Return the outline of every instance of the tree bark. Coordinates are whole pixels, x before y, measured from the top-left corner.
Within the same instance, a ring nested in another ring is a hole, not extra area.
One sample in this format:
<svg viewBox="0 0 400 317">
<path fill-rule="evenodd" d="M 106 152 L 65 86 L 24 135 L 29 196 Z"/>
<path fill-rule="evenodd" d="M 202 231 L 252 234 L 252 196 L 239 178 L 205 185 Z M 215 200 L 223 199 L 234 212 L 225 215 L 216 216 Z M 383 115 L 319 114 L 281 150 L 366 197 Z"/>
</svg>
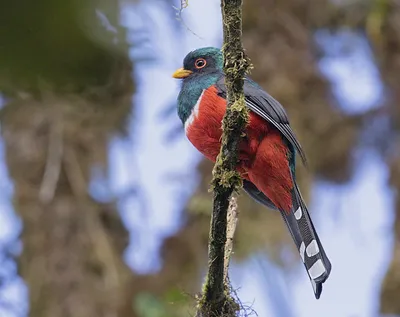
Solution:
<svg viewBox="0 0 400 317">
<path fill-rule="evenodd" d="M 238 159 L 238 147 L 244 133 L 248 120 L 248 110 L 245 104 L 243 88 L 244 79 L 249 67 L 249 61 L 245 55 L 242 44 L 242 0 L 221 0 L 224 41 L 223 47 L 225 82 L 227 89 L 227 109 L 222 122 L 223 131 L 220 151 L 213 170 L 213 178 L 212 182 L 214 195 L 213 200 L 213 209 L 210 228 L 208 266 L 208 271 L 202 297 L 199 304 L 198 316 L 235 316 L 240 307 L 229 294 L 229 288 L 225 263 L 225 248 L 227 240 L 227 214 L 230 198 L 234 190 L 239 189 L 241 182 L 241 177 L 236 170 Z"/>
</svg>

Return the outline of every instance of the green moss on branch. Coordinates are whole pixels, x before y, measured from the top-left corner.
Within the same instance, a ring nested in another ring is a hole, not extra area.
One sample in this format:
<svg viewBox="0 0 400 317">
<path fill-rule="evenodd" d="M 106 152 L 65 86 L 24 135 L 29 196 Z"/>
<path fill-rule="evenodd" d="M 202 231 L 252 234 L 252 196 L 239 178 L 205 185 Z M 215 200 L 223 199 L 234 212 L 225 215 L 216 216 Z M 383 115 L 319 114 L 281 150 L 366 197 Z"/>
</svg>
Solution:
<svg viewBox="0 0 400 317">
<path fill-rule="evenodd" d="M 241 40 L 242 34 L 242 0 L 221 0 L 223 21 L 224 43 L 223 47 L 225 80 L 225 84 L 227 88 L 227 110 L 222 123 L 223 132 L 220 152 L 213 170 L 212 186 L 214 195 L 209 241 L 209 261 L 208 272 L 202 295 L 199 304 L 198 317 L 238 316 L 239 306 L 229 294 L 229 287 L 224 279 L 224 258 L 227 235 L 227 212 L 229 204 L 229 199 L 233 192 L 241 186 L 241 178 L 235 169 L 238 162 L 238 146 L 242 139 L 249 116 L 245 103 L 243 90 L 244 78 L 249 68 L 249 61 L 244 53 Z"/>
</svg>

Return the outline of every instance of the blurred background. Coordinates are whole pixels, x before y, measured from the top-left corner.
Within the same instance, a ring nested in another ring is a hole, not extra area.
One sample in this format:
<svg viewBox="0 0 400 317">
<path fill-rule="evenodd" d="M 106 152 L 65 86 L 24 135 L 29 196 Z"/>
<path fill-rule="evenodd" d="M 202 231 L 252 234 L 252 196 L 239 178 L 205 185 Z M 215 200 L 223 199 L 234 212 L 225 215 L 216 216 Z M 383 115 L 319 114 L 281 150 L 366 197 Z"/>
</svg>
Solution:
<svg viewBox="0 0 400 317">
<path fill-rule="evenodd" d="M 0 126 L 0 316 L 65 317 L 177 317 L 194 315 L 194 297 L 200 290 L 206 268 L 211 196 L 208 192 L 212 165 L 201 157 L 186 139 L 175 109 L 180 83 L 170 77 L 188 51 L 205 46 L 222 46 L 220 4 L 219 0 L 137 0 L 0 1 Z M 298 165 L 300 186 L 309 206 L 322 241 L 333 264 L 333 269 L 320 300 L 315 301 L 310 283 L 279 214 L 266 210 L 243 195 L 239 197 L 240 217 L 236 234 L 231 272 L 232 283 L 249 315 L 254 311 L 261 317 L 353 317 L 400 316 L 400 118 L 400 4 L 398 0 L 244 0 L 243 42 L 254 66 L 251 76 L 284 105 L 309 159 L 309 171 Z"/>
</svg>

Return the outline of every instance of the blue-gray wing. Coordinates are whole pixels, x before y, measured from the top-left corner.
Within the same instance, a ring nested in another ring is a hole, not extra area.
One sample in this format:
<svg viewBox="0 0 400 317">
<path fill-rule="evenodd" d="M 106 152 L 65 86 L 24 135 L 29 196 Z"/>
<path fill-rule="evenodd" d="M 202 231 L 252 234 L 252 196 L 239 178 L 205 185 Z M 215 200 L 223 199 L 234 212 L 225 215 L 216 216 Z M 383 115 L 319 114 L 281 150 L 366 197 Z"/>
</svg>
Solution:
<svg viewBox="0 0 400 317">
<path fill-rule="evenodd" d="M 248 78 L 246 78 L 244 82 L 244 91 L 246 104 L 250 109 L 252 111 L 257 114 L 265 120 L 272 124 L 275 128 L 279 130 L 285 138 L 290 143 L 300 156 L 304 164 L 307 165 L 307 161 L 306 156 L 290 125 L 286 112 L 282 105 L 259 86 L 255 82 Z M 224 81 L 224 77 L 221 77 L 216 85 L 220 95 L 226 98 L 226 89 Z"/>
<path fill-rule="evenodd" d="M 245 179 L 243 181 L 243 190 L 252 198 L 257 202 L 273 210 L 278 210 L 276 207 L 268 197 L 264 194 L 251 182 Z"/>
</svg>

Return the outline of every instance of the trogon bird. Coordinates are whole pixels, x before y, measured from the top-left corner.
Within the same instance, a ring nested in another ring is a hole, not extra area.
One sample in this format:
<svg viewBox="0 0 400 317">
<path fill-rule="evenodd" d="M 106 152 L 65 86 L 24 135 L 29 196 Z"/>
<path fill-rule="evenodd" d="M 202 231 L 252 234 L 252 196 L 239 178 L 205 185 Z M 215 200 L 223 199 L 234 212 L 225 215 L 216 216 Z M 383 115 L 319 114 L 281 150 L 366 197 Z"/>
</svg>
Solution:
<svg viewBox="0 0 400 317">
<path fill-rule="evenodd" d="M 247 76 L 244 81 L 244 92 L 246 105 L 250 110 L 250 116 L 244 137 L 239 146 L 239 161 L 237 165 L 237 170 L 243 178 L 243 189 L 257 202 L 280 212 L 299 252 L 314 290 L 315 298 L 319 298 L 322 291 L 322 285 L 327 279 L 331 270 L 331 264 L 323 248 L 296 182 L 295 173 L 295 157 L 297 152 L 305 164 L 306 160 L 305 154 L 291 127 L 286 113 L 283 106 Z M 175 71 L 173 78 L 182 79 L 182 84 L 178 99 L 178 115 L 184 125 L 186 136 L 196 149 L 214 163 L 220 150 L 222 131 L 222 120 L 226 110 L 226 88 L 224 83 L 223 62 L 223 55 L 219 48 L 208 47 L 195 50 L 187 54 L 183 62 L 183 67 Z"/>
</svg>

